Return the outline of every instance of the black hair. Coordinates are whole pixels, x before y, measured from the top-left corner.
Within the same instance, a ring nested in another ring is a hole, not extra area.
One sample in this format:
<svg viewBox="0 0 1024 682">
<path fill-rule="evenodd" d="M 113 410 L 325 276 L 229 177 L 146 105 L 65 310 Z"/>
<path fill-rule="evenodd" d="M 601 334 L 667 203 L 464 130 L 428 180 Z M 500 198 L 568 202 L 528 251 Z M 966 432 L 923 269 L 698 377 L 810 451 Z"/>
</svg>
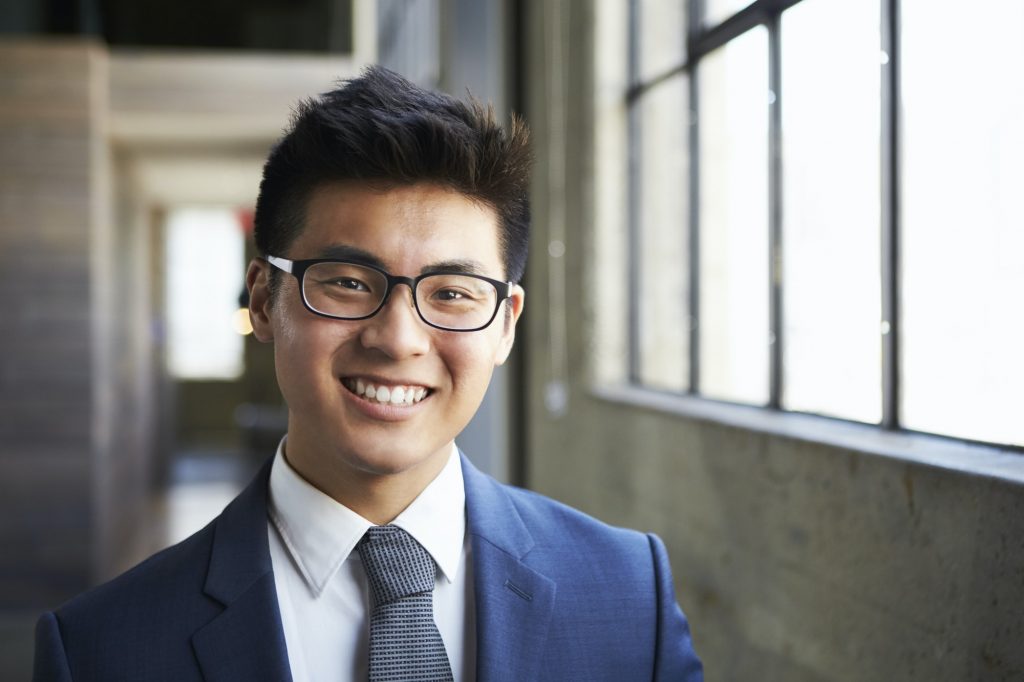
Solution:
<svg viewBox="0 0 1024 682">
<path fill-rule="evenodd" d="M 507 129 L 497 123 L 493 109 L 470 97 L 466 102 L 442 93 L 429 91 L 382 67 L 372 65 L 358 77 L 341 83 L 337 89 L 299 103 L 289 128 L 271 152 L 265 165 L 254 217 L 254 238 L 260 255 L 283 255 L 305 225 L 306 210 L 311 194 L 323 184 L 340 181 L 357 181 L 384 188 L 427 182 L 447 187 L 493 208 L 499 219 L 499 243 L 508 281 L 518 282 L 523 277 L 528 249 L 530 211 L 528 197 L 531 158 L 528 127 L 514 114 Z"/>
</svg>

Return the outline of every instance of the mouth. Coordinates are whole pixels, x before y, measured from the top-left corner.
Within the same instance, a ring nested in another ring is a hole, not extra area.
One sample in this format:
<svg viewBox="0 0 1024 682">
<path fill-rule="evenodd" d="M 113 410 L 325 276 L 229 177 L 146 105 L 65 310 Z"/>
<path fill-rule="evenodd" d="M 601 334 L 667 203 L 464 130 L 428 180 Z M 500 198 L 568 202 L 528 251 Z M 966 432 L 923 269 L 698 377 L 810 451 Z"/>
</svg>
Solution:
<svg viewBox="0 0 1024 682">
<path fill-rule="evenodd" d="M 423 386 L 410 384 L 389 384 L 370 381 L 366 379 L 353 377 L 343 377 L 341 382 L 349 391 L 369 402 L 398 407 L 415 405 L 423 400 L 432 393 L 431 389 Z"/>
</svg>

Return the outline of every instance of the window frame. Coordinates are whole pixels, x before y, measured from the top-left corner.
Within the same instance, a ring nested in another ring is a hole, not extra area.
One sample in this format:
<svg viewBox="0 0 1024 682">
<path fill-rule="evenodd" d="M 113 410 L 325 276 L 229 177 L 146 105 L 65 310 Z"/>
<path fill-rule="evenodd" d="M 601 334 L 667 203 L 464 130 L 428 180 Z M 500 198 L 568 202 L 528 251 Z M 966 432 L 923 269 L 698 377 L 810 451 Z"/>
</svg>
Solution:
<svg viewBox="0 0 1024 682">
<path fill-rule="evenodd" d="M 881 63 L 880 122 L 880 184 L 881 368 L 882 412 L 879 424 L 870 424 L 831 416 L 783 409 L 783 354 L 785 345 L 783 294 L 783 207 L 781 14 L 804 0 L 757 0 L 717 24 L 704 26 L 702 0 L 686 0 L 685 61 L 642 79 L 638 38 L 643 0 L 630 0 L 628 12 L 628 79 L 624 99 L 628 161 L 626 266 L 629 291 L 626 385 L 621 386 L 595 385 L 596 397 L 626 403 L 797 438 L 919 460 L 921 447 L 911 447 L 906 439 L 925 439 L 927 452 L 922 461 L 948 468 L 964 468 L 957 460 L 966 448 L 981 457 L 970 470 L 1008 476 L 1004 453 L 1014 454 L 1009 476 L 1024 482 L 1024 447 L 912 430 L 902 425 L 900 415 L 900 143 L 900 0 L 880 0 L 881 51 L 887 58 Z M 700 122 L 697 114 L 700 104 L 699 64 L 704 57 L 758 25 L 768 31 L 768 87 L 774 95 L 768 107 L 768 214 L 769 332 L 769 394 L 766 404 L 754 406 L 714 399 L 701 394 L 700 357 Z M 688 247 L 689 309 L 688 388 L 681 394 L 643 385 L 638 301 L 641 269 L 639 196 L 642 128 L 638 117 L 644 96 L 656 86 L 682 73 L 688 78 L 689 134 L 688 214 L 685 221 Z"/>
</svg>

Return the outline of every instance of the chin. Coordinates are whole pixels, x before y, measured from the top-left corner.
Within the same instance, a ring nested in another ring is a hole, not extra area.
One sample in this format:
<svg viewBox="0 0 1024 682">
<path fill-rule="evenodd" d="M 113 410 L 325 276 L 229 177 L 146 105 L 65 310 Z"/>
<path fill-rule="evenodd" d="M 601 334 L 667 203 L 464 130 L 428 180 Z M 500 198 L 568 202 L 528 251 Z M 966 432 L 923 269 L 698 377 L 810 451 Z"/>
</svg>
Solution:
<svg viewBox="0 0 1024 682">
<path fill-rule="evenodd" d="M 432 460 L 431 453 L 415 452 L 404 452 L 400 450 L 388 448 L 380 452 L 372 452 L 348 457 L 354 467 L 368 474 L 380 476 L 387 476 L 403 474 Z"/>
</svg>

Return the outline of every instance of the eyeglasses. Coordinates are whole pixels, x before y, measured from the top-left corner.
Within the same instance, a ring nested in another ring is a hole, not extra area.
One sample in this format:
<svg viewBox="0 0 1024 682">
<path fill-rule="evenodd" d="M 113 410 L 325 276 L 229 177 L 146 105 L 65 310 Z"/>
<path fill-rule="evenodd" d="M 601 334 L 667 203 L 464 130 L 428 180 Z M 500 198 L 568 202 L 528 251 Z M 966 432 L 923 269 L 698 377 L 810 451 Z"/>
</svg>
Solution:
<svg viewBox="0 0 1024 682">
<path fill-rule="evenodd" d="M 492 323 L 502 302 L 509 297 L 513 284 L 473 274 L 449 272 L 429 272 L 413 278 L 392 275 L 373 266 L 334 259 L 291 260 L 268 255 L 266 260 L 275 267 L 291 274 L 298 280 L 304 305 L 310 312 L 333 319 L 358 320 L 370 318 L 380 311 L 397 285 L 409 285 L 416 310 L 423 321 L 430 326 L 442 330 L 466 332 L 482 330 Z"/>
</svg>

